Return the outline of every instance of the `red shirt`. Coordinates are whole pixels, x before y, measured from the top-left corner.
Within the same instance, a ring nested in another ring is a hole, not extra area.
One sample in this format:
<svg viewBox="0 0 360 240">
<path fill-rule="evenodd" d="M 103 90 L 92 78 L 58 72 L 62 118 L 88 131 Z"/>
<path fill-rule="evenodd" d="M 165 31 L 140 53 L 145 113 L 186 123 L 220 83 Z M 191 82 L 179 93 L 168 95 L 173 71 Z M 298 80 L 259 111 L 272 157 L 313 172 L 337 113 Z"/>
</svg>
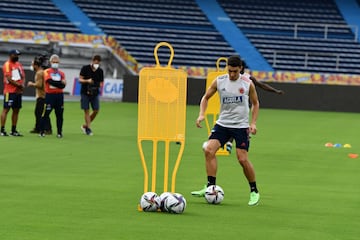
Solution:
<svg viewBox="0 0 360 240">
<path fill-rule="evenodd" d="M 63 93 L 63 89 L 58 88 L 49 84 L 48 80 L 51 79 L 55 81 L 60 81 L 65 80 L 65 73 L 60 70 L 51 68 L 47 68 L 49 69 L 44 70 L 44 74 L 43 74 L 45 86 L 45 92 L 48 93 Z"/>
<path fill-rule="evenodd" d="M 15 93 L 19 92 L 19 88 L 10 83 L 9 84 L 8 77 L 9 77 L 13 80 L 18 82 L 19 84 L 23 84 L 25 79 L 25 73 L 22 64 L 19 62 L 13 62 L 9 60 L 4 63 L 2 70 L 3 70 L 4 80 L 3 78 L 4 86 L 3 92 L 4 94 L 9 93 Z"/>
</svg>

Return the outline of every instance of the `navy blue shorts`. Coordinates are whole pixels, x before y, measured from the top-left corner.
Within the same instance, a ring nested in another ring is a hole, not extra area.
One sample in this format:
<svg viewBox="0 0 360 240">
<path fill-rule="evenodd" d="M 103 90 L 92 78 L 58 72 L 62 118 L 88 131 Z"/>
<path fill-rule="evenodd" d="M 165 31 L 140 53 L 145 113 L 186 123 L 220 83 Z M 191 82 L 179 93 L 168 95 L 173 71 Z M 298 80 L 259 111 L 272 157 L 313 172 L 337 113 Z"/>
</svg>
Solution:
<svg viewBox="0 0 360 240">
<path fill-rule="evenodd" d="M 13 108 L 18 109 L 22 108 L 22 94 L 12 93 L 6 93 L 4 96 L 4 102 L 3 107 L 6 109 Z"/>
<path fill-rule="evenodd" d="M 215 139 L 219 140 L 220 143 L 222 147 L 223 147 L 228 140 L 232 137 L 235 140 L 236 144 L 236 148 L 243 149 L 247 151 L 248 151 L 250 143 L 249 130 L 249 128 L 231 128 L 223 127 L 217 124 L 215 124 L 215 125 L 211 131 L 211 133 L 209 137 L 209 139 Z"/>
<path fill-rule="evenodd" d="M 62 109 L 64 106 L 64 94 L 62 93 L 47 93 L 45 96 L 46 110 L 57 109 Z"/>
<path fill-rule="evenodd" d="M 85 94 L 81 94 L 81 109 L 85 110 L 89 110 L 91 104 L 91 108 L 94 110 L 99 110 L 100 106 L 99 99 L 99 95 L 95 96 L 89 96 Z"/>
</svg>

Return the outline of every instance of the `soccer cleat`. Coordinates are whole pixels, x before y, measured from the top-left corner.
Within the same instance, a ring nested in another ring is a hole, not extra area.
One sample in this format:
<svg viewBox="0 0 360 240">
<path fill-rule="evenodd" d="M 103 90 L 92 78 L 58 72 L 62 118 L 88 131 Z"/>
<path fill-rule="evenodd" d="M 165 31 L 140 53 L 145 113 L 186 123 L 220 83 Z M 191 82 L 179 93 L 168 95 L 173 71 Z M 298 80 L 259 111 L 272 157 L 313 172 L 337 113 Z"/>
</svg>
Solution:
<svg viewBox="0 0 360 240">
<path fill-rule="evenodd" d="M 200 190 L 196 191 L 192 191 L 191 193 L 193 196 L 200 197 L 204 197 L 205 195 L 205 194 L 207 187 L 208 186 L 204 185 L 204 188 Z"/>
<path fill-rule="evenodd" d="M 253 191 L 253 192 L 250 193 L 250 198 L 248 204 L 250 206 L 254 206 L 258 204 L 260 198 L 260 194 Z"/>
<path fill-rule="evenodd" d="M 10 135 L 13 136 L 19 137 L 24 136 L 22 134 L 15 130 L 16 131 L 11 132 Z"/>
<path fill-rule="evenodd" d="M 232 148 L 232 143 L 231 142 L 227 142 L 226 145 L 226 151 L 230 152 L 228 153 L 231 154 Z"/>
<path fill-rule="evenodd" d="M 86 131 L 86 135 L 92 136 L 93 134 L 92 130 L 91 129 L 87 127 L 85 131 Z"/>
<path fill-rule="evenodd" d="M 9 136 L 6 131 L 1 131 L 0 134 L 2 136 Z"/>
<path fill-rule="evenodd" d="M 45 137 L 46 136 L 44 132 L 40 132 L 39 137 Z"/>
<path fill-rule="evenodd" d="M 57 136 L 57 138 L 63 138 L 63 135 L 60 133 L 58 133 Z"/>
<path fill-rule="evenodd" d="M 82 127 L 80 127 L 84 134 L 87 134 L 87 130 L 86 129 L 88 128 L 83 125 L 80 126 Z"/>
</svg>

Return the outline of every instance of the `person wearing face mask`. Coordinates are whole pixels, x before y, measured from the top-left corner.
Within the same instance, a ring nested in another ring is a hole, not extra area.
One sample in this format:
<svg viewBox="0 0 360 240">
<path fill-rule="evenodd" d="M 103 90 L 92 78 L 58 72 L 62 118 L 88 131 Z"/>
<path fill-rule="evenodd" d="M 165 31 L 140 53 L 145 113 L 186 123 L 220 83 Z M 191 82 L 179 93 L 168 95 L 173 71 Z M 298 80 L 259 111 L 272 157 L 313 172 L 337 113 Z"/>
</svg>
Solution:
<svg viewBox="0 0 360 240">
<path fill-rule="evenodd" d="M 104 76 L 103 71 L 100 67 L 101 58 L 99 55 L 95 55 L 92 59 L 91 63 L 82 67 L 80 71 L 79 81 L 81 84 L 81 108 L 84 112 L 84 116 L 85 124 L 81 125 L 82 132 L 87 135 L 93 135 L 91 128 L 91 122 L 93 122 L 99 111 L 100 105 L 99 95 L 99 91 L 102 86 L 104 80 Z M 90 114 L 90 104 L 93 111 Z"/>
<path fill-rule="evenodd" d="M 47 59 L 43 56 L 38 56 L 34 58 L 30 67 L 31 70 L 35 71 L 34 82 L 33 81 L 29 81 L 27 85 L 29 87 L 35 87 L 36 91 L 36 100 L 35 111 L 34 110 L 36 122 L 34 129 L 29 132 L 32 133 L 40 133 L 40 122 L 42 114 L 44 110 L 45 102 L 45 90 L 44 77 L 43 79 L 44 74 L 43 70 L 44 62 Z M 45 134 L 52 134 L 52 130 L 50 118 L 49 117 L 46 121 L 45 126 Z"/>
<path fill-rule="evenodd" d="M 4 96 L 3 110 L 1 116 L 1 127 L 0 136 L 8 136 L 8 135 L 5 129 L 6 117 L 11 107 L 12 110 L 12 125 L 10 135 L 13 136 L 23 136 L 17 130 L 17 124 L 18 120 L 19 112 L 22 106 L 22 95 L 24 87 L 25 79 L 25 73 L 22 64 L 18 61 L 19 59 L 20 51 L 14 49 L 9 52 L 9 59 L 5 62 L 3 66 L 4 86 L 3 92 Z"/>
<path fill-rule="evenodd" d="M 66 84 L 65 76 L 64 72 L 59 69 L 60 57 L 54 53 L 50 58 L 51 67 L 45 70 L 43 76 L 45 87 L 45 110 L 42 115 L 40 123 L 40 137 L 45 137 L 46 133 L 45 130 L 46 124 L 49 120 L 49 116 L 53 109 L 55 110 L 57 131 L 57 137 L 62 139 L 63 135 L 62 131 L 63 123 L 64 99 L 63 89 L 65 88 Z"/>
</svg>

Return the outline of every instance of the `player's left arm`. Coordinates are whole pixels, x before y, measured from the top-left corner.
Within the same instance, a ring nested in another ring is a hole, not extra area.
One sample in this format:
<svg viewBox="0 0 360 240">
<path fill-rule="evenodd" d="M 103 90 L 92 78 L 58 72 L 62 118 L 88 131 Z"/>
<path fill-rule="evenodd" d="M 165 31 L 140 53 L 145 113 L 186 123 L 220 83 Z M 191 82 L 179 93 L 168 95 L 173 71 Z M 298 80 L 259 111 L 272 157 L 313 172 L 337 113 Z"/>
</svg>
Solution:
<svg viewBox="0 0 360 240">
<path fill-rule="evenodd" d="M 259 109 L 259 102 L 255 86 L 252 82 L 250 85 L 249 94 L 250 100 L 252 104 L 251 118 L 250 129 L 250 133 L 255 135 L 257 131 L 256 124 L 256 122 L 258 117 Z"/>
<path fill-rule="evenodd" d="M 284 91 L 274 88 L 268 84 L 265 83 L 257 80 L 255 77 L 251 76 L 250 77 L 250 78 L 254 84 L 254 85 L 259 87 L 263 89 L 264 90 L 271 92 L 273 92 L 279 94 L 284 94 Z"/>
<path fill-rule="evenodd" d="M 21 81 L 13 80 L 11 75 L 11 71 L 10 70 L 4 73 L 6 77 L 7 82 L 12 85 L 16 87 L 21 91 L 24 87 L 24 81 L 25 77 L 26 76 L 22 75 Z"/>
<path fill-rule="evenodd" d="M 8 83 L 20 89 L 23 89 L 23 84 L 17 81 L 11 79 L 11 76 L 7 76 L 6 78 L 7 78 Z"/>
<path fill-rule="evenodd" d="M 64 89 L 66 85 L 66 83 L 65 76 L 63 72 L 60 72 L 61 77 L 60 81 L 51 79 L 51 78 L 44 80 L 47 82 L 51 85 L 55 87 L 60 89 Z"/>
</svg>

